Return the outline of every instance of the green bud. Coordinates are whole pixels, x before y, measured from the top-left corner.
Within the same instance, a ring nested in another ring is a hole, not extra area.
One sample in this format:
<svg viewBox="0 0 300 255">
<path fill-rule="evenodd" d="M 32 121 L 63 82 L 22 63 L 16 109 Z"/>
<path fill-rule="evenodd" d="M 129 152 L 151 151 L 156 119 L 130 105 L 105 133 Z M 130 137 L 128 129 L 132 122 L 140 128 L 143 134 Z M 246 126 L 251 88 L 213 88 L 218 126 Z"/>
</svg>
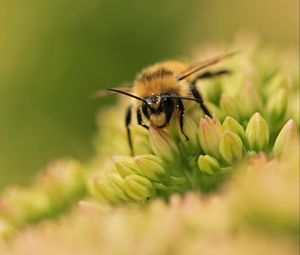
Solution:
<svg viewBox="0 0 300 255">
<path fill-rule="evenodd" d="M 273 77 L 264 87 L 264 91 L 263 91 L 265 95 L 265 98 L 268 98 L 270 94 L 271 96 L 276 90 L 276 92 L 285 87 L 287 83 L 287 77 L 281 73 L 279 73 Z"/>
<path fill-rule="evenodd" d="M 217 158 L 220 157 L 219 150 L 219 144 L 222 134 L 222 128 L 220 123 L 219 120 L 214 117 L 211 119 L 210 117 L 206 116 L 205 117 L 200 119 L 199 132 L 199 139 L 201 146 L 205 153 L 209 154 Z"/>
<path fill-rule="evenodd" d="M 185 117 L 184 115 L 183 129 L 184 133 L 188 136 L 189 140 L 186 140 L 185 136 L 182 134 L 179 121 L 176 121 L 176 127 L 177 133 L 178 133 L 181 140 L 185 145 L 190 146 L 188 145 L 193 145 L 194 148 L 199 146 L 198 141 L 198 131 L 197 126 L 195 122 L 190 116 L 186 115 Z"/>
<path fill-rule="evenodd" d="M 166 172 L 162 165 L 163 165 L 163 163 L 161 159 L 151 154 L 147 154 L 143 155 L 137 156 L 134 159 L 136 163 L 139 167 L 141 170 L 141 174 L 151 180 L 156 181 L 160 181 L 164 178 L 166 178 Z"/>
<path fill-rule="evenodd" d="M 71 160 L 65 164 L 64 177 L 60 184 L 62 188 L 62 190 L 65 190 L 65 196 L 67 201 L 69 201 L 74 198 L 81 197 L 84 193 L 86 188 L 85 184 L 84 171 L 85 170 L 82 165 L 78 162 L 73 160 Z"/>
<path fill-rule="evenodd" d="M 151 150 L 148 139 L 148 131 L 143 127 L 139 125 L 132 125 L 131 128 L 132 134 L 135 134 L 132 136 L 132 140 L 135 154 L 141 154 L 150 153 L 151 151 Z"/>
<path fill-rule="evenodd" d="M 286 111 L 287 105 L 287 92 L 285 88 L 281 88 L 272 94 L 272 95 L 267 103 L 266 109 L 267 115 L 272 122 L 275 122 L 281 119 L 284 115 Z"/>
<path fill-rule="evenodd" d="M 46 193 L 50 200 L 52 204 L 56 209 L 65 207 L 67 203 L 71 201 L 72 199 L 77 198 L 83 194 L 85 190 L 85 185 L 84 170 L 81 164 L 74 160 L 65 160 L 63 161 L 56 161 L 50 165 L 48 169 L 44 172 L 42 172 L 37 181 L 37 186 Z"/>
<path fill-rule="evenodd" d="M 200 171 L 201 171 L 207 174 L 214 175 L 220 173 L 220 169 L 221 169 L 218 161 L 214 157 L 207 155 L 200 155 L 198 159 L 198 164 Z"/>
<path fill-rule="evenodd" d="M 299 97 L 298 93 L 294 93 L 293 95 L 289 94 L 288 101 L 288 114 L 289 118 L 293 119 L 295 122 L 298 128 L 300 127 L 300 116 Z"/>
<path fill-rule="evenodd" d="M 222 125 L 224 131 L 227 130 L 231 131 L 235 133 L 240 137 L 243 142 L 246 141 L 246 135 L 243 127 L 233 118 L 229 116 L 227 117 L 226 117 Z"/>
<path fill-rule="evenodd" d="M 262 108 L 262 100 L 259 94 L 258 93 L 257 89 L 254 85 L 252 81 L 248 80 L 246 80 L 243 84 L 240 90 L 239 99 L 240 97 L 239 105 L 238 109 L 240 110 L 244 118 L 247 119 L 251 117 L 256 111 L 260 111 Z"/>
<path fill-rule="evenodd" d="M 225 114 L 223 112 L 219 107 L 212 103 L 208 101 L 206 101 L 205 104 L 209 111 L 211 113 L 215 116 L 220 120 L 223 120 L 225 118 Z"/>
<path fill-rule="evenodd" d="M 149 135 L 150 145 L 154 153 L 155 154 L 160 157 L 170 162 L 179 160 L 179 151 L 177 146 L 175 142 L 169 135 L 169 134 L 162 129 L 154 127 L 151 124 L 149 130 Z"/>
<path fill-rule="evenodd" d="M 138 201 L 145 200 L 155 195 L 156 193 L 155 189 L 150 181 L 146 178 L 139 175 L 130 175 L 126 177 L 125 178 L 125 189 L 127 194 L 133 199 Z"/>
<path fill-rule="evenodd" d="M 241 159 L 243 155 L 243 145 L 241 140 L 238 135 L 230 131 L 226 130 L 223 134 L 220 142 L 219 149 L 222 156 L 227 162 L 231 164 L 235 161 L 241 160 Z"/>
<path fill-rule="evenodd" d="M 223 93 L 221 97 L 220 104 L 221 108 L 224 112 L 227 115 L 231 116 L 236 119 L 240 119 L 240 117 L 238 105 L 234 99 L 228 95 L 224 93 Z"/>
<path fill-rule="evenodd" d="M 131 200 L 130 199 L 126 193 L 125 190 L 125 182 L 123 178 L 119 175 L 115 173 L 111 173 L 107 175 L 112 187 L 120 200 L 125 201 Z"/>
<path fill-rule="evenodd" d="M 98 177 L 94 177 L 92 180 L 92 181 L 89 186 L 90 186 L 90 190 L 92 195 L 96 198 L 103 202 L 110 203 L 114 203 L 119 202 L 119 198 L 116 191 L 111 184 L 109 180 L 104 178 Z"/>
<path fill-rule="evenodd" d="M 251 150 L 259 151 L 264 149 L 268 144 L 269 140 L 269 129 L 267 124 L 264 118 L 257 112 L 250 119 L 246 129 L 246 138 L 247 136 L 249 146 Z"/>
<path fill-rule="evenodd" d="M 298 137 L 297 128 L 296 124 L 294 120 L 290 119 L 284 126 L 281 130 L 276 139 L 273 149 L 273 153 L 275 156 L 279 156 L 283 153 L 288 151 L 292 143 L 298 141 Z"/>
<path fill-rule="evenodd" d="M 0 215 L 5 218 L 10 222 L 16 225 L 21 225 L 27 222 L 35 221 L 36 220 L 47 213 L 51 208 L 48 197 L 46 195 L 43 191 L 35 188 L 27 189 L 23 189 L 18 187 L 14 187 L 7 190 L 3 193 L 4 199 L 0 202 L 1 206 Z"/>
<path fill-rule="evenodd" d="M 135 160 L 131 157 L 127 156 L 117 156 L 119 157 L 114 157 L 114 160 L 117 171 L 120 175 L 124 178 L 129 175 L 133 174 L 140 173 L 140 169 L 139 168 L 134 161 Z"/>
<path fill-rule="evenodd" d="M 200 84 L 201 88 L 201 89 L 199 88 L 205 99 L 209 101 L 214 103 L 218 103 L 220 98 L 221 93 L 222 91 L 221 82 L 215 79 L 209 79 L 207 80 L 201 80 Z"/>
<path fill-rule="evenodd" d="M 252 150 L 248 151 L 247 152 L 247 156 L 250 158 L 257 157 L 257 152 Z"/>
</svg>

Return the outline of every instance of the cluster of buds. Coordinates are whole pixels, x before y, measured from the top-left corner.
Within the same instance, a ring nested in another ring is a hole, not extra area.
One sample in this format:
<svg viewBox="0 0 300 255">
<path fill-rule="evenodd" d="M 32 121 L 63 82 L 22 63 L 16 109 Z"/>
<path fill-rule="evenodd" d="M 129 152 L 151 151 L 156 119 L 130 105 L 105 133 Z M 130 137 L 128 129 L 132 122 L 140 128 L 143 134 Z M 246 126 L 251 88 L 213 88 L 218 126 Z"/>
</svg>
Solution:
<svg viewBox="0 0 300 255">
<path fill-rule="evenodd" d="M 148 140 L 154 154 L 145 154 L 134 157 L 124 156 L 115 158 L 115 172 L 104 175 L 96 175 L 89 181 L 89 189 L 92 195 L 100 200 L 113 204 L 124 202 L 142 202 L 157 196 L 167 197 L 174 192 L 184 192 L 190 190 L 196 190 L 204 192 L 212 190 L 220 184 L 224 178 L 232 173 L 233 167 L 246 160 L 256 154 L 263 152 L 270 152 L 270 156 L 279 156 L 287 150 L 288 144 L 296 140 L 298 135 L 296 124 L 293 120 L 289 120 L 283 127 L 274 142 L 270 142 L 270 128 L 267 122 L 260 113 L 256 111 L 244 127 L 233 117 L 227 116 L 222 123 L 215 117 L 211 118 L 207 116 L 200 118 L 198 131 L 192 124 L 186 126 L 187 133 L 192 135 L 187 144 L 180 139 L 180 129 L 177 137 L 169 134 L 166 130 L 150 127 Z M 192 121 L 188 117 L 186 121 Z"/>
<path fill-rule="evenodd" d="M 284 72 L 270 61 L 270 68 L 262 68 L 264 65 L 258 63 L 252 64 L 246 59 L 229 60 L 228 68 L 240 74 L 204 81 L 199 81 L 197 85 L 205 100 L 205 104 L 214 117 L 200 115 L 199 107 L 186 108 L 183 126 L 185 134 L 189 137 L 188 142 L 182 133 L 176 112 L 168 127 L 164 129 L 156 128 L 150 125 L 149 131 L 137 125 L 131 127 L 136 157 L 124 156 L 114 157 L 115 170 L 107 168 L 103 160 L 113 155 L 129 153 L 121 118 L 115 118 L 116 114 L 122 114 L 125 105 L 101 113 L 100 124 L 100 133 L 97 138 L 99 145 L 95 159 L 101 169 L 87 176 L 80 164 L 72 160 L 57 162 L 41 175 L 32 186 L 25 188 L 10 188 L 3 191 L 0 200 L 0 236 L 8 235 L 18 228 L 30 222 L 35 222 L 43 218 L 57 215 L 69 206 L 75 203 L 85 194 L 108 204 L 131 203 L 144 203 L 154 197 L 168 198 L 174 193 L 182 193 L 193 191 L 205 193 L 215 191 L 241 164 L 246 166 L 249 159 L 256 155 L 265 155 L 265 159 L 283 158 L 288 154 L 291 144 L 298 143 L 299 117 L 299 71 Z M 236 71 L 237 65 L 241 69 Z"/>
<path fill-rule="evenodd" d="M 2 192 L 0 200 L 0 236 L 8 236 L 16 230 L 26 224 L 34 222 L 46 217 L 51 217 L 55 216 L 78 200 L 85 192 L 85 181 L 83 167 L 77 162 L 73 160 L 68 160 L 64 161 L 58 161 L 49 166 L 49 168 L 40 175 L 32 186 L 26 188 L 18 187 L 10 187 Z"/>
<path fill-rule="evenodd" d="M 174 192 L 185 192 L 191 190 L 203 192 L 212 192 L 230 176 L 239 164 L 258 154 L 264 153 L 268 159 L 279 157 L 287 151 L 290 144 L 298 140 L 299 120 L 299 107 L 295 106 L 299 104 L 299 98 L 294 96 L 299 93 L 299 74 L 292 70 L 283 70 L 279 63 L 274 63 L 269 59 L 272 69 L 266 69 L 259 57 L 261 53 L 256 53 L 250 57 L 243 54 L 228 61 L 227 68 L 234 70 L 234 74 L 219 79 L 201 80 L 196 84 L 204 97 L 206 105 L 211 113 L 213 113 L 213 118 L 196 114 L 200 112 L 197 105 L 186 110 L 184 118 L 184 133 L 190 138 L 187 142 L 181 131 L 178 119 L 175 114 L 169 126 L 165 129 L 156 128 L 150 125 L 149 132 L 137 126 L 132 127 L 136 157 L 127 156 L 115 158 L 115 170 L 105 174 L 100 172 L 90 179 L 88 186 L 91 196 L 110 203 L 144 201 L 157 196 L 167 197 Z M 105 133 L 100 147 L 105 148 L 103 142 L 109 137 Z M 125 142 L 124 137 L 118 137 L 118 140 Z M 251 57 L 255 64 L 248 62 Z M 122 143 L 122 150 L 126 151 Z"/>
<path fill-rule="evenodd" d="M 121 202 L 125 202 L 144 201 L 156 196 L 157 194 L 166 195 L 176 191 L 180 192 L 186 184 L 184 178 L 176 176 L 176 174 L 166 170 L 167 166 L 161 158 L 151 154 L 145 154 L 134 157 L 134 158 L 125 156 L 114 158 L 115 165 L 116 169 L 116 173 L 109 173 L 104 176 L 94 176 L 90 181 L 88 185 L 90 191 L 93 196 L 104 202 L 115 204 Z M 173 155 L 171 152 L 167 151 L 165 155 Z"/>
<path fill-rule="evenodd" d="M 150 126 L 149 132 L 135 132 L 140 128 L 133 126 L 133 139 L 143 139 L 143 143 L 134 144 L 137 152 L 136 157 L 120 157 L 115 159 L 116 171 L 114 171 L 114 178 L 118 178 L 120 186 L 116 189 L 111 176 L 100 173 L 93 178 L 88 185 L 92 195 L 107 201 L 115 203 L 119 201 L 144 201 L 152 197 L 160 196 L 167 197 L 173 192 L 184 192 L 190 190 L 205 192 L 213 191 L 230 176 L 239 164 L 258 154 L 264 153 L 269 160 L 275 157 L 279 157 L 287 151 L 290 144 L 298 140 L 299 120 L 299 98 L 294 96 L 299 93 L 299 74 L 293 69 L 284 69 L 279 60 L 272 63 L 273 56 L 269 57 L 263 52 L 254 52 L 251 56 L 243 54 L 229 60 L 225 66 L 230 70 L 234 70 L 234 74 L 221 78 L 206 80 L 200 80 L 196 85 L 203 96 L 207 107 L 214 117 L 199 115 L 198 105 L 187 110 L 184 119 L 184 132 L 189 138 L 188 142 L 183 136 L 176 115 L 166 129 L 161 129 Z M 262 62 L 267 59 L 271 68 L 266 68 L 266 64 Z M 135 187 L 140 192 L 138 196 L 132 191 Z M 161 174 L 159 178 L 156 177 L 158 169 Z M 106 147 L 102 142 L 101 147 Z"/>
</svg>

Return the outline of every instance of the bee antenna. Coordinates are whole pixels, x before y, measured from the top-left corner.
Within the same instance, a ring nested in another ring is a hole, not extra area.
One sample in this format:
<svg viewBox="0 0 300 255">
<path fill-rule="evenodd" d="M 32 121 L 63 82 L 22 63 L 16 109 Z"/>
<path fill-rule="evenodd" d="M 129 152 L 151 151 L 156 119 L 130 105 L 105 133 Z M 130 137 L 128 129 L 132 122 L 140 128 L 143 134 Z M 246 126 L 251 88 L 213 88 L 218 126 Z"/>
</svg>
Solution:
<svg viewBox="0 0 300 255">
<path fill-rule="evenodd" d="M 201 99 L 187 97 L 175 96 L 171 96 L 173 95 L 167 96 L 165 94 L 164 98 L 165 97 L 176 99 L 188 100 L 193 101 L 201 102 Z"/>
<path fill-rule="evenodd" d="M 124 91 L 112 88 L 107 88 L 107 90 L 112 92 L 122 94 L 136 99 L 142 101 L 143 101 L 145 100 L 141 98 L 136 96 Z"/>
</svg>

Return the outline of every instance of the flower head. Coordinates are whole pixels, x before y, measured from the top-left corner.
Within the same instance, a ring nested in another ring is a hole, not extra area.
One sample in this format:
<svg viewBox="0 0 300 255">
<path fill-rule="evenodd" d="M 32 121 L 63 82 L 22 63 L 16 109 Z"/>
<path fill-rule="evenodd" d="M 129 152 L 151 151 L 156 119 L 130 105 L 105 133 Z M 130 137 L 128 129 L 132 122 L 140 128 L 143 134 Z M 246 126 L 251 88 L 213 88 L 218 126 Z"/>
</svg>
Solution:
<svg viewBox="0 0 300 255">
<path fill-rule="evenodd" d="M 273 221 L 280 231 L 295 231 L 294 225 L 296 217 L 294 215 L 295 201 L 289 208 L 292 213 L 279 209 L 276 204 L 271 204 L 274 211 L 278 210 L 279 214 L 272 218 L 272 214 L 266 209 L 259 193 L 264 194 L 267 201 L 273 177 L 266 173 L 265 178 L 256 178 L 261 171 L 248 171 L 249 169 L 280 168 L 285 167 L 288 171 L 273 171 L 275 175 L 281 172 L 283 177 L 293 181 L 299 172 L 291 171 L 291 177 L 284 176 L 291 168 L 295 168 L 295 160 L 289 160 L 287 155 L 295 158 L 295 150 L 294 141 L 298 139 L 299 118 L 298 113 L 299 74 L 293 73 L 288 84 L 279 65 L 273 65 L 272 59 L 267 62 L 261 53 L 253 51 L 250 55 L 240 56 L 238 61 L 234 58 L 228 60 L 228 70 L 239 68 L 238 74 L 205 81 L 202 94 L 202 80 L 197 84 L 206 106 L 214 117 L 204 117 L 196 102 L 182 101 L 186 109 L 181 128 L 176 110 L 166 128 L 158 128 L 151 125 L 148 130 L 134 123 L 130 126 L 135 154 L 134 158 L 129 155 L 125 132 L 121 118 L 115 118 L 115 113 L 121 114 L 126 104 L 121 101 L 120 105 L 102 113 L 109 121 L 99 121 L 101 129 L 97 138 L 98 143 L 97 154 L 91 161 L 83 165 L 73 160 L 60 161 L 54 164 L 29 187 L 8 189 L 3 191 L 0 200 L 0 236 L 29 223 L 60 214 L 68 207 L 76 204 L 83 195 L 90 203 L 100 205 L 104 204 L 125 206 L 126 203 L 146 204 L 149 198 L 162 197 L 167 204 L 158 199 L 159 208 L 155 208 L 159 222 L 168 223 L 171 228 L 175 225 L 172 215 L 177 223 L 189 225 L 183 229 L 197 228 L 199 220 L 205 225 L 200 225 L 201 232 L 213 222 L 206 220 L 213 215 L 218 219 L 215 227 L 233 222 L 232 218 L 224 223 L 220 219 L 231 214 L 231 209 L 225 212 L 213 207 L 204 217 L 202 209 L 191 219 L 195 203 L 188 201 L 183 205 L 187 209 L 181 222 L 177 222 L 178 216 L 176 208 L 182 206 L 173 194 L 183 194 L 188 192 L 212 194 L 198 203 L 204 208 L 208 199 L 212 198 L 217 190 L 223 200 L 223 189 L 219 189 L 225 181 L 232 187 L 233 194 L 244 190 L 235 183 L 245 183 L 246 192 L 237 203 L 242 204 L 244 198 L 248 198 L 245 203 L 256 213 L 255 217 L 249 214 L 237 210 L 241 216 L 241 221 L 257 224 L 263 228 L 272 227 Z M 286 196 L 286 186 L 280 189 L 281 178 L 277 178 L 274 198 L 278 200 L 281 208 L 282 202 L 290 198 Z M 170 208 L 163 221 L 160 213 L 163 206 Z M 245 178 L 242 173 L 252 172 L 255 178 Z M 150 230 L 151 237 L 156 237 L 158 232 Z M 292 216 L 292 221 L 286 220 L 282 215 Z M 263 224 L 261 219 L 275 219 L 265 221 L 269 224 Z M 115 166 L 109 163 L 112 156 Z M 260 212 L 264 213 L 265 217 L 258 217 Z M 136 225 L 144 227 L 144 221 Z M 134 226 L 129 219 L 128 226 Z M 257 166 L 252 162 L 261 162 Z M 151 221 L 146 226 L 153 226 Z M 230 203 L 225 201 L 223 207 Z M 112 229 L 116 226 L 113 220 Z M 290 120 L 283 126 L 287 119 Z M 238 226 L 243 225 L 238 221 Z M 184 134 L 188 136 L 188 142 Z"/>
</svg>

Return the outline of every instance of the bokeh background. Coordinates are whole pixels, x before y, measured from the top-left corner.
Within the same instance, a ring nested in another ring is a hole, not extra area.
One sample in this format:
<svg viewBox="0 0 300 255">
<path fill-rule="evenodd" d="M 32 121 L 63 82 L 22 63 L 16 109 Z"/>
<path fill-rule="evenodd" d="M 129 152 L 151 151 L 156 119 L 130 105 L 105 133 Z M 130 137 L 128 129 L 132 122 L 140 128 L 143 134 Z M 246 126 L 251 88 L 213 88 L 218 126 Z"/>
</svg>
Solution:
<svg viewBox="0 0 300 255">
<path fill-rule="evenodd" d="M 133 79 L 136 73 L 143 67 L 159 60 L 184 56 L 193 48 L 202 43 L 212 40 L 231 40 L 238 31 L 243 30 L 252 31 L 259 35 L 262 41 L 280 47 L 299 47 L 299 0 L 246 0 L 242 1 L 234 0 L 211 1 L 189 0 L 147 0 L 143 1 L 133 0 L 120 1 L 108 0 L 87 0 L 83 1 L 65 0 L 29 0 L 25 1 L 11 0 L 0 0 L 0 188 L 13 183 L 26 184 L 36 172 L 53 159 L 69 156 L 86 161 L 93 154 L 92 139 L 96 129 L 95 114 L 98 108 L 112 102 L 114 99 L 91 100 L 90 96 L 93 91 L 108 86 L 114 86 Z"/>
</svg>

